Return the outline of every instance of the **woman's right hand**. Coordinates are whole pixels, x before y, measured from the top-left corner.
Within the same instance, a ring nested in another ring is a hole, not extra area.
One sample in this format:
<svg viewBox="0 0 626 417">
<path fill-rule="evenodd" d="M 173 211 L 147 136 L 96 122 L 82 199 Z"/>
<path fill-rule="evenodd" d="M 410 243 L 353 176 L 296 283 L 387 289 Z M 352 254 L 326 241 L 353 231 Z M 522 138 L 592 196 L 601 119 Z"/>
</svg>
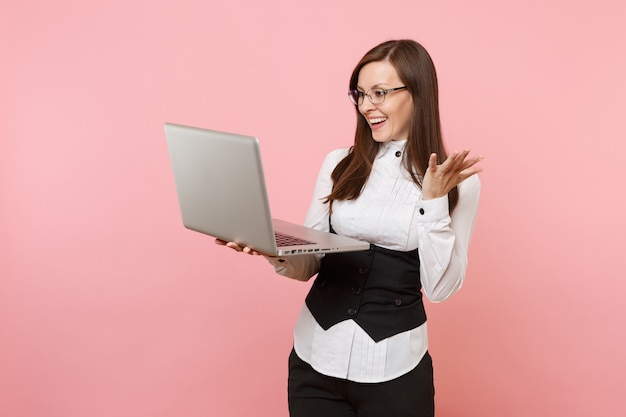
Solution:
<svg viewBox="0 0 626 417">
<path fill-rule="evenodd" d="M 230 248 L 238 252 L 241 252 L 246 253 L 250 255 L 263 255 L 262 253 L 254 250 L 246 246 L 241 246 L 234 242 L 227 242 L 223 240 L 215 238 L 215 244 L 225 246 Z"/>
</svg>

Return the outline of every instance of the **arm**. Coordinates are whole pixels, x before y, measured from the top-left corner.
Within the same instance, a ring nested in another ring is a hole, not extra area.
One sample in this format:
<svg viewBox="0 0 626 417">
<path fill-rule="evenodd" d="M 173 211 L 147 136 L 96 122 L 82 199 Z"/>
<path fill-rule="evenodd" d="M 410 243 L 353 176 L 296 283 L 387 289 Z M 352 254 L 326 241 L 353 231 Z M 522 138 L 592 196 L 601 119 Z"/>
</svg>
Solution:
<svg viewBox="0 0 626 417">
<path fill-rule="evenodd" d="M 250 255 L 263 256 L 274 268 L 277 274 L 302 281 L 306 281 L 318 271 L 319 267 L 320 259 L 316 259 L 318 255 L 300 255 L 284 257 L 269 256 L 245 246 L 240 246 L 234 242 L 227 242 L 220 239 L 215 239 L 215 244 L 228 247 L 236 251 Z"/>
<path fill-rule="evenodd" d="M 329 153 L 325 159 L 318 175 L 310 205 L 303 225 L 319 230 L 329 232 L 329 204 L 322 203 L 332 190 L 333 185 L 331 178 L 331 174 L 338 162 L 347 155 L 347 149 L 339 149 Z M 266 257 L 277 273 L 284 276 L 302 281 L 307 281 L 318 272 L 323 255 L 297 255 L 279 258 L 277 257 Z"/>
<path fill-rule="evenodd" d="M 331 174 L 337 164 L 347 153 L 347 149 L 341 149 L 329 153 L 324 161 L 316 182 L 313 195 L 304 225 L 316 229 L 329 232 L 329 213 L 328 204 L 324 204 L 325 197 L 330 194 L 332 187 Z M 302 281 L 307 281 L 318 272 L 323 255 L 300 255 L 281 257 L 267 256 L 248 247 L 243 247 L 233 242 L 226 242 L 219 239 L 215 239 L 216 244 L 225 246 L 237 251 L 251 255 L 263 255 L 274 268 L 277 274 Z"/>
<path fill-rule="evenodd" d="M 458 185 L 459 195 L 458 203 L 452 215 L 448 215 L 448 201 L 447 196 L 426 200 L 422 200 L 418 212 L 418 245 L 420 257 L 420 270 L 422 286 L 427 297 L 434 302 L 444 301 L 461 288 L 465 275 L 468 259 L 468 249 L 477 213 L 480 191 L 480 181 L 477 175 L 473 175 Z"/>
</svg>

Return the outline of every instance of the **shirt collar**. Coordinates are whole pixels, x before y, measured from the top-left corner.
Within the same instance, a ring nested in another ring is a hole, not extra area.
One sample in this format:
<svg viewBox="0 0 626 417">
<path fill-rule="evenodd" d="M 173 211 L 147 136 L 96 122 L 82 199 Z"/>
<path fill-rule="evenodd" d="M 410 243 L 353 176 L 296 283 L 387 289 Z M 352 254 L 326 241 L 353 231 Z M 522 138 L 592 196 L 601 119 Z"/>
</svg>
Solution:
<svg viewBox="0 0 626 417">
<path fill-rule="evenodd" d="M 389 153 L 394 154 L 399 151 L 403 153 L 407 143 L 407 139 L 403 140 L 390 141 L 381 143 L 378 151 L 377 158 L 381 158 Z"/>
</svg>

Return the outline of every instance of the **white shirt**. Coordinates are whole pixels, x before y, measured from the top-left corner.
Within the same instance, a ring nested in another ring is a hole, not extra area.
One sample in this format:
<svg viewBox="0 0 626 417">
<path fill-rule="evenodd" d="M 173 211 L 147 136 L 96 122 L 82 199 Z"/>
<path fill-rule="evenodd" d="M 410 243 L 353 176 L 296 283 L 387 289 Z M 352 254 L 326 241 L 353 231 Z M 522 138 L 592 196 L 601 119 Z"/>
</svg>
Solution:
<svg viewBox="0 0 626 417">
<path fill-rule="evenodd" d="M 420 278 L 424 293 L 433 302 L 445 301 L 462 286 L 467 264 L 467 253 L 477 211 L 481 182 L 476 174 L 459 184 L 459 200 L 453 214 L 449 214 L 447 196 L 429 200 L 422 200 L 421 190 L 411 179 L 400 158 L 407 140 L 382 143 L 373 164 L 371 174 L 360 195 L 356 200 L 333 201 L 332 225 L 336 233 L 366 241 L 388 249 L 403 251 L 418 249 L 420 260 Z M 294 333 L 294 348 L 298 356 L 322 374 L 358 382 L 381 382 L 391 380 L 408 372 L 416 366 L 428 349 L 427 328 L 426 323 L 416 328 L 393 336 L 376 343 L 352 319 L 340 322 L 325 331 L 317 323 L 305 304 L 298 319 Z M 348 148 L 331 151 L 325 159 L 317 179 L 311 202 L 304 225 L 320 230 L 329 231 L 329 206 L 323 202 L 333 189 L 331 174 L 335 167 L 348 153 Z M 305 281 L 318 272 L 321 259 L 320 255 L 303 255 L 269 259 L 278 274 Z"/>
</svg>

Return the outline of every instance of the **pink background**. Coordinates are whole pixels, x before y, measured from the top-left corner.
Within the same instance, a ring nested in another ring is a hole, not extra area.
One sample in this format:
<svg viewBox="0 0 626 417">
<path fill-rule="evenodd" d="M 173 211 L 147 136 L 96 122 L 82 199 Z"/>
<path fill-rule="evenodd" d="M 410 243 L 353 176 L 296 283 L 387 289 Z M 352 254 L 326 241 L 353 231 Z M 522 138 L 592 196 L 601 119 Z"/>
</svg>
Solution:
<svg viewBox="0 0 626 417">
<path fill-rule="evenodd" d="M 388 38 L 411 37 L 426 45 L 438 66 L 445 137 L 451 150 L 466 147 L 484 155 L 483 192 L 465 288 L 446 304 L 427 304 L 436 377 L 438 416 L 622 416 L 626 414 L 625 305 L 624 192 L 626 34 L 624 1 L 526 1 L 325 0 L 303 4 L 292 1 L 55 1 L 3 1 L 0 17 L 0 415 L 8 417 L 286 416 L 286 359 L 292 343 L 292 327 L 309 285 L 281 278 L 261 259 L 249 259 L 214 246 L 212 239 L 182 228 L 162 126 L 168 121 L 257 135 L 261 141 L 274 215 L 302 222 L 321 160 L 330 149 L 351 144 L 355 117 L 345 94 L 351 69 L 367 49 Z"/>
</svg>

